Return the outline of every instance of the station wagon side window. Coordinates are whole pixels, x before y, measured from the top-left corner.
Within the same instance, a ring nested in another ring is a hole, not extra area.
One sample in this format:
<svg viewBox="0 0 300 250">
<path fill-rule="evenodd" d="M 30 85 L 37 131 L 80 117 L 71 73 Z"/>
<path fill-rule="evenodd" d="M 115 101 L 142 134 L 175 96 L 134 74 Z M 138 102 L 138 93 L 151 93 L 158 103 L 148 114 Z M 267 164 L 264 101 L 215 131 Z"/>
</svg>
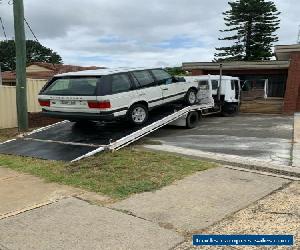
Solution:
<svg viewBox="0 0 300 250">
<path fill-rule="evenodd" d="M 165 71 L 161 69 L 153 69 L 155 70 L 151 70 L 151 71 L 153 74 L 156 80 L 158 85 L 160 85 L 165 84 L 172 83 L 172 76 L 170 75 Z"/>
<path fill-rule="evenodd" d="M 112 92 L 111 90 L 112 94 L 114 94 L 129 91 L 131 88 L 131 82 L 127 74 L 116 74 L 111 76 L 112 78 L 111 82 Z"/>
<path fill-rule="evenodd" d="M 212 90 L 214 90 L 218 89 L 218 85 L 219 81 L 217 80 L 213 80 L 211 81 L 212 85 Z"/>
<path fill-rule="evenodd" d="M 150 73 L 151 72 L 145 71 L 134 71 L 136 72 L 132 72 L 133 77 L 138 81 L 140 87 L 148 87 L 155 86 L 156 84 L 153 78 Z"/>
</svg>

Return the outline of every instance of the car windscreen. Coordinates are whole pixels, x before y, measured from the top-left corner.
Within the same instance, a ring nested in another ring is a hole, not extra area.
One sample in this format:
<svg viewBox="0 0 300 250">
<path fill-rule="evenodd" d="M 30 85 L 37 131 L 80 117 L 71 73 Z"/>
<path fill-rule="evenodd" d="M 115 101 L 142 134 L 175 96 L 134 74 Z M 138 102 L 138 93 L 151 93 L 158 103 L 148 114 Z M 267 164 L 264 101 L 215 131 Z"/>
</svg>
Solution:
<svg viewBox="0 0 300 250">
<path fill-rule="evenodd" d="M 91 96 L 96 95 L 97 89 L 98 89 L 101 82 L 101 77 L 75 77 L 67 78 L 63 77 L 65 78 L 57 78 L 55 79 L 43 90 L 42 94 L 51 95 L 73 96 Z"/>
</svg>

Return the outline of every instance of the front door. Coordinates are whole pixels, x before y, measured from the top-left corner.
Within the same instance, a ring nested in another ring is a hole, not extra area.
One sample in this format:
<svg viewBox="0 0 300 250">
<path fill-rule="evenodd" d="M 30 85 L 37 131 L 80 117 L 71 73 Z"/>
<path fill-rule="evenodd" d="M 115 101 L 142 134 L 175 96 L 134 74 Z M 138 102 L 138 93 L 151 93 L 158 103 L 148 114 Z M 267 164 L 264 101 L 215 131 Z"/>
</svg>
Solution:
<svg viewBox="0 0 300 250">
<path fill-rule="evenodd" d="M 137 98 L 140 100 L 145 101 L 147 102 L 149 107 L 154 107 L 159 105 L 162 104 L 163 94 L 162 96 L 162 91 L 160 87 L 155 81 L 150 72 L 146 70 L 141 70 L 143 71 L 136 71 L 132 72 L 132 76 L 134 81 L 135 81 L 135 85 L 137 85 Z"/>
<path fill-rule="evenodd" d="M 150 71 L 152 72 L 152 73 L 155 78 L 157 83 L 160 87 L 162 92 L 163 102 L 164 103 L 166 103 L 174 101 L 179 99 L 184 96 L 186 91 L 185 90 L 184 85 L 180 82 L 174 81 L 173 77 L 165 71 L 161 69 L 155 69 Z"/>
</svg>

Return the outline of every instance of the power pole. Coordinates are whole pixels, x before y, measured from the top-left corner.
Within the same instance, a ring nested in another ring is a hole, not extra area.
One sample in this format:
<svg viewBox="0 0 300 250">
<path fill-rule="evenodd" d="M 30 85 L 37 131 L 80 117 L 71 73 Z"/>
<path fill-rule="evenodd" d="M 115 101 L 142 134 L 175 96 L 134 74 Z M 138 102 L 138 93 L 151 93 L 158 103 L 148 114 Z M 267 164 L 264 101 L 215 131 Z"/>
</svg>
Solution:
<svg viewBox="0 0 300 250">
<path fill-rule="evenodd" d="M 19 131 L 26 131 L 28 128 L 28 124 L 27 101 L 26 78 L 26 45 L 24 25 L 24 11 L 23 0 L 13 0 L 14 20 L 15 37 L 16 55 L 16 97 L 17 109 L 18 125 Z"/>
<path fill-rule="evenodd" d="M 299 26 L 298 36 L 297 43 L 300 44 L 300 24 Z"/>
</svg>

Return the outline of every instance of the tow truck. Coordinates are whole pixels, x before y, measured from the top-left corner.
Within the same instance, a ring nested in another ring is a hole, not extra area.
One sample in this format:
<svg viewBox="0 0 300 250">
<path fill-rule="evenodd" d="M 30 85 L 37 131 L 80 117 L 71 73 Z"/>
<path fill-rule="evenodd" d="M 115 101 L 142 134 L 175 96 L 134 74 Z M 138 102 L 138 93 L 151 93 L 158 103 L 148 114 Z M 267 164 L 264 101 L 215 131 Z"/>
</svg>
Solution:
<svg viewBox="0 0 300 250">
<path fill-rule="evenodd" d="M 146 124 L 142 126 L 133 127 L 131 124 L 116 122 L 111 122 L 108 124 L 105 122 L 92 123 L 88 126 L 82 126 L 73 122 L 67 121 L 63 121 L 41 128 L 35 130 L 20 137 L 0 144 L 0 153 L 26 156 L 50 160 L 58 160 L 74 162 L 101 152 L 118 150 L 134 142 L 160 128 L 166 125 L 172 125 L 183 126 L 187 128 L 194 128 L 197 124 L 200 117 L 212 114 L 221 113 L 227 115 L 235 114 L 238 110 L 240 94 L 239 93 L 240 83 L 238 78 L 226 76 L 213 76 L 209 75 L 205 76 L 185 77 L 187 81 L 198 81 L 198 103 L 189 107 L 179 103 L 170 104 L 154 110 Z"/>
</svg>

